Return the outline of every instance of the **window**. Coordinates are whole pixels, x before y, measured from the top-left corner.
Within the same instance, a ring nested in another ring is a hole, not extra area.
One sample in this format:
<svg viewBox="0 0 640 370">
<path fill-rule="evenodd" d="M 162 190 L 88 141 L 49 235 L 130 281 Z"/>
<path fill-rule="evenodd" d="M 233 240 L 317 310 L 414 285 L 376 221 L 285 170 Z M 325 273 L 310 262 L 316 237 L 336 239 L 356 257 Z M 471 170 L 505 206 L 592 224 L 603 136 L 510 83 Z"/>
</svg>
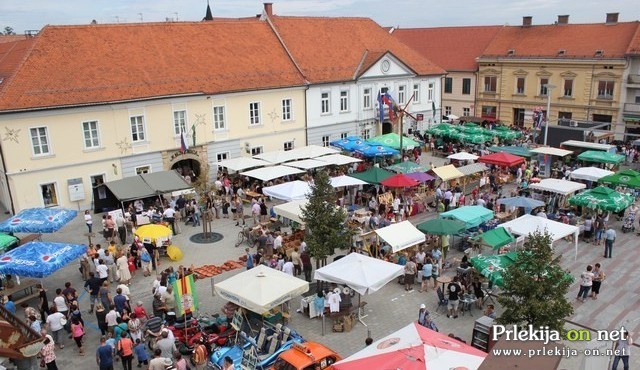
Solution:
<svg viewBox="0 0 640 370">
<path fill-rule="evenodd" d="M 85 149 L 90 149 L 99 148 L 100 144 L 99 142 L 98 123 L 97 121 L 87 121 L 82 123 Z"/>
<path fill-rule="evenodd" d="M 362 132 L 362 137 L 365 141 L 366 140 L 370 139 L 371 131 L 371 129 L 363 129 Z"/>
<path fill-rule="evenodd" d="M 406 101 L 406 87 L 405 85 L 402 85 L 398 86 L 398 103 L 400 104 L 404 104 Z"/>
<path fill-rule="evenodd" d="M 453 78 L 451 77 L 445 77 L 445 80 L 444 93 L 452 93 L 453 85 Z"/>
<path fill-rule="evenodd" d="M 330 143 L 330 136 L 322 136 L 322 146 L 325 147 L 329 147 Z"/>
<path fill-rule="evenodd" d="M 260 103 L 258 102 L 251 102 L 249 105 L 250 122 L 248 123 L 251 125 L 259 125 L 261 124 L 260 119 Z"/>
<path fill-rule="evenodd" d="M 220 152 L 222 153 L 217 153 L 216 156 L 217 162 L 220 162 L 229 159 L 229 152 Z"/>
<path fill-rule="evenodd" d="M 145 166 L 140 166 L 135 168 L 136 175 L 151 173 L 151 166 L 147 165 Z"/>
<path fill-rule="evenodd" d="M 615 82 L 613 81 L 599 81 L 598 84 L 598 94 L 597 98 L 600 99 L 606 99 L 610 100 L 614 98 L 613 97 Z"/>
<path fill-rule="evenodd" d="M 372 108 L 372 104 L 371 88 L 364 88 L 363 91 L 363 109 L 370 109 Z"/>
<path fill-rule="evenodd" d="M 558 114 L 558 122 L 561 123 L 568 123 L 571 121 L 572 117 L 572 112 L 567 112 L 559 111 Z"/>
<path fill-rule="evenodd" d="M 563 92 L 563 96 L 566 97 L 572 97 L 573 93 L 573 80 L 571 79 L 565 79 L 564 81 Z"/>
<path fill-rule="evenodd" d="M 523 77 L 518 77 L 516 83 L 516 94 L 524 94 L 525 92 L 525 78 Z"/>
<path fill-rule="evenodd" d="M 470 95 L 471 91 L 471 79 L 469 78 L 463 78 L 462 83 L 462 94 L 466 95 Z"/>
<path fill-rule="evenodd" d="M 445 115 L 448 116 L 452 114 L 452 107 L 450 106 L 445 106 Z"/>
<path fill-rule="evenodd" d="M 251 155 L 253 156 L 258 155 L 263 153 L 263 147 L 261 146 L 257 146 L 259 147 L 255 147 L 251 148 Z"/>
<path fill-rule="evenodd" d="M 330 93 L 328 92 L 325 92 L 321 93 L 321 113 L 324 114 L 329 114 L 330 112 Z"/>
<path fill-rule="evenodd" d="M 482 117 L 496 118 L 496 107 L 494 106 L 482 106 Z"/>
<path fill-rule="evenodd" d="M 46 155 L 50 154 L 50 149 L 47 131 L 47 127 L 39 127 L 35 128 L 31 128 L 30 131 L 31 139 L 32 143 L 33 153 L 35 156 Z"/>
<path fill-rule="evenodd" d="M 291 121 L 292 119 L 292 100 L 290 99 L 283 99 L 282 102 L 282 121 Z"/>
<path fill-rule="evenodd" d="M 635 102 L 636 104 L 640 104 L 640 95 L 635 97 Z"/>
<path fill-rule="evenodd" d="M 428 85 L 427 100 L 429 101 L 433 101 L 433 95 L 434 85 L 433 83 L 429 83 Z"/>
<path fill-rule="evenodd" d="M 413 85 L 413 103 L 416 104 L 420 102 L 420 84 L 418 83 Z"/>
<path fill-rule="evenodd" d="M 49 207 L 58 206 L 58 201 L 56 188 L 55 183 L 44 184 L 40 185 L 41 189 L 42 196 L 43 202 L 45 207 Z"/>
<path fill-rule="evenodd" d="M 284 151 L 289 151 L 293 149 L 294 147 L 294 142 L 292 141 L 286 141 L 285 143 L 284 141 L 283 147 Z"/>
<path fill-rule="evenodd" d="M 463 116 L 470 116 L 470 108 L 465 107 L 464 109 L 463 107 Z"/>
<path fill-rule="evenodd" d="M 348 132 L 344 132 L 342 133 L 341 134 L 341 139 L 346 139 L 349 135 L 349 133 Z"/>
<path fill-rule="evenodd" d="M 144 116 L 131 116 L 130 121 L 132 140 L 134 142 L 140 142 L 144 141 L 146 137 L 144 127 Z"/>
<path fill-rule="evenodd" d="M 497 77 L 495 76 L 486 76 L 484 79 L 484 92 L 496 93 L 497 89 Z"/>
<path fill-rule="evenodd" d="M 213 112 L 214 130 L 225 130 L 226 128 L 225 117 L 225 107 L 223 106 L 214 106 L 213 108 Z"/>
<path fill-rule="evenodd" d="M 173 113 L 174 125 L 174 133 L 175 135 L 179 135 L 184 132 L 186 133 L 187 132 L 186 127 L 186 111 L 184 110 L 180 110 L 178 111 L 174 111 Z"/>
<path fill-rule="evenodd" d="M 547 78 L 541 78 L 540 81 L 540 96 L 547 96 L 548 92 L 547 86 L 549 83 L 549 79 Z"/>
<path fill-rule="evenodd" d="M 349 92 L 346 90 L 342 90 L 344 91 L 340 91 L 340 112 L 345 112 L 349 110 Z"/>
</svg>

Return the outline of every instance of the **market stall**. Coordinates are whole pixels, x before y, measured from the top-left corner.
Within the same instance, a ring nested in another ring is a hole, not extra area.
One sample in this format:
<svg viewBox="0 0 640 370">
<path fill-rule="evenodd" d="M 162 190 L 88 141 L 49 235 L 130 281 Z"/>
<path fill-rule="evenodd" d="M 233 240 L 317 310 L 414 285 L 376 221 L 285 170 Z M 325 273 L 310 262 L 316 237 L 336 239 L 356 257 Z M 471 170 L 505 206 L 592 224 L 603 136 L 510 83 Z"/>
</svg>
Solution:
<svg viewBox="0 0 640 370">
<path fill-rule="evenodd" d="M 372 138 L 366 141 L 371 145 L 381 145 L 392 148 L 397 150 L 400 149 L 400 135 L 392 132 L 387 134 L 377 136 Z M 420 146 L 420 143 L 406 136 L 402 136 L 402 149 L 412 149 Z"/>
<path fill-rule="evenodd" d="M 378 236 L 390 245 L 393 253 L 397 252 L 410 247 L 421 243 L 425 241 L 425 235 L 408 221 L 403 221 L 403 222 L 392 224 L 383 228 L 376 229 L 375 232 Z"/>
<path fill-rule="evenodd" d="M 526 161 L 523 157 L 515 155 L 503 151 L 491 154 L 482 156 L 478 158 L 478 162 L 495 165 L 502 167 L 512 167 L 523 163 Z M 500 149 L 504 149 L 501 146 Z"/>
<path fill-rule="evenodd" d="M 403 174 L 419 172 L 424 172 L 428 170 L 428 169 L 414 162 L 410 161 L 404 161 L 399 163 L 386 167 L 386 169 L 394 172 Z"/>
<path fill-rule="evenodd" d="M 315 168 L 324 167 L 330 165 L 326 162 L 315 159 L 302 159 L 304 160 L 300 160 L 289 162 L 287 162 L 286 165 L 292 167 L 306 170 L 310 170 Z"/>
<path fill-rule="evenodd" d="M 354 186 L 367 185 L 368 183 L 362 180 L 350 176 L 344 175 L 339 176 L 330 178 L 331 186 L 335 188 L 344 187 Z"/>
<path fill-rule="evenodd" d="M 311 194 L 312 190 L 310 185 L 308 182 L 297 180 L 287 182 L 280 184 L 262 188 L 262 190 L 264 195 L 274 198 L 289 201 L 305 199 Z"/>
<path fill-rule="evenodd" d="M 262 315 L 267 313 L 274 308 L 286 303 L 290 300 L 303 294 L 309 290 L 309 283 L 303 280 L 266 266 L 259 265 L 251 269 L 244 271 L 215 284 L 215 290 L 222 298 L 248 310 Z"/>
<path fill-rule="evenodd" d="M 399 151 L 395 149 L 386 146 L 380 145 L 368 145 L 357 148 L 355 151 L 358 154 L 368 158 L 373 158 L 383 156 L 389 156 L 398 155 Z"/>
<path fill-rule="evenodd" d="M 258 180 L 267 181 L 286 176 L 289 176 L 303 173 L 306 171 L 295 168 L 287 166 L 279 165 L 267 167 L 252 170 L 240 173 L 243 176 L 250 177 L 258 179 Z"/>
<path fill-rule="evenodd" d="M 528 188 L 538 192 L 532 194 L 532 198 L 545 202 L 547 205 L 546 209 L 548 213 L 553 213 L 558 208 L 564 208 L 566 205 L 566 199 L 573 194 L 586 188 L 586 184 L 560 179 L 543 179 L 538 183 L 531 184 Z M 548 196 L 540 192 L 549 192 Z"/>
<path fill-rule="evenodd" d="M 238 157 L 236 158 L 224 160 L 214 164 L 218 166 L 226 168 L 228 172 L 229 171 L 236 172 L 248 169 L 259 167 L 263 167 L 272 164 L 262 160 L 249 157 Z"/>
<path fill-rule="evenodd" d="M 295 222 L 301 225 L 305 225 L 301 218 L 302 212 L 302 208 L 306 208 L 307 202 L 308 204 L 308 199 L 303 199 L 301 200 L 296 200 L 286 203 L 274 206 L 273 209 L 274 213 L 279 216 Z"/>
<path fill-rule="evenodd" d="M 524 208 L 525 213 L 530 213 L 534 209 L 545 205 L 546 203 L 542 201 L 527 197 L 521 196 L 516 197 L 502 198 L 497 200 L 497 203 L 503 205 L 508 208 L 511 207 Z"/>
<path fill-rule="evenodd" d="M 489 255 L 481 254 L 470 259 L 471 265 L 481 274 L 490 280 L 493 284 L 501 287 L 504 283 L 503 278 L 503 273 L 507 268 L 515 262 L 519 252 L 515 251 L 503 254 L 497 254 Z"/>
<path fill-rule="evenodd" d="M 316 158 L 319 161 L 325 162 L 330 165 L 336 165 L 340 166 L 360 162 L 363 160 L 356 158 L 341 154 L 332 154 Z"/>
<path fill-rule="evenodd" d="M 19 239 L 14 236 L 9 235 L 1 233 L 0 234 L 0 253 L 3 253 L 9 249 L 11 249 L 19 244 Z"/>
<path fill-rule="evenodd" d="M 358 352 L 332 365 L 335 370 L 402 369 L 422 370 L 435 369 L 455 369 L 476 370 L 482 363 L 487 353 L 450 337 L 446 334 L 431 330 L 413 321 L 413 323 L 374 342 Z"/>
<path fill-rule="evenodd" d="M 625 160 L 625 156 L 623 155 L 601 151 L 595 150 L 588 150 L 577 156 L 577 159 L 586 162 L 590 162 L 601 163 L 607 165 L 611 168 L 617 167 L 620 164 Z"/>
<path fill-rule="evenodd" d="M 480 157 L 478 156 L 470 153 L 464 152 L 457 152 L 446 157 L 449 159 L 459 161 L 472 161 L 476 160 Z"/>
<path fill-rule="evenodd" d="M 463 183 L 463 191 L 466 190 L 466 186 L 472 181 L 480 180 L 479 179 L 482 173 L 488 170 L 488 168 L 485 164 L 481 163 L 473 163 L 468 165 L 459 167 L 456 169 L 460 172 L 464 174 Z"/>
<path fill-rule="evenodd" d="M 401 173 L 392 176 L 380 182 L 381 185 L 392 188 L 403 188 L 417 186 L 419 182 L 410 177 L 407 176 Z"/>
<path fill-rule="evenodd" d="M 272 151 L 263 153 L 253 156 L 254 159 L 259 159 L 270 163 L 271 164 L 280 164 L 285 162 L 292 161 L 299 159 L 299 156 L 294 153 L 291 153 L 291 151 L 278 150 L 276 151 Z"/>
<path fill-rule="evenodd" d="M 511 233 L 503 227 L 499 227 L 477 235 L 474 239 L 481 245 L 484 245 L 496 250 L 515 241 L 515 239 Z"/>
<path fill-rule="evenodd" d="M 287 151 L 290 156 L 294 156 L 298 159 L 313 159 L 327 155 L 335 154 L 339 154 L 339 150 L 333 149 L 333 148 L 316 145 L 306 145 L 306 146 L 295 148 L 291 150 Z"/>
<path fill-rule="evenodd" d="M 568 199 L 569 204 L 587 208 L 613 212 L 618 213 L 624 210 L 634 203 L 635 199 L 633 196 L 617 192 L 605 186 L 598 186 L 598 187 L 584 191 Z"/>
<path fill-rule="evenodd" d="M 587 181 L 596 182 L 602 178 L 614 174 L 614 172 L 596 167 L 581 167 L 571 172 L 570 179 L 583 180 Z"/>
<path fill-rule="evenodd" d="M 330 142 L 330 145 L 340 148 L 345 151 L 349 152 L 353 152 L 358 149 L 363 148 L 369 146 L 363 139 L 359 138 L 355 140 L 344 139 Z"/>
<path fill-rule="evenodd" d="M 554 158 L 562 158 L 566 156 L 571 155 L 573 152 L 569 150 L 562 149 L 551 147 L 541 147 L 530 150 L 531 153 L 537 154 L 537 159 L 539 171 L 541 176 L 546 177 L 552 176 L 551 170 Z"/>
<path fill-rule="evenodd" d="M 574 238 L 575 250 L 575 258 L 577 259 L 578 244 L 580 228 L 579 227 L 547 219 L 547 218 L 530 215 L 524 215 L 516 219 L 499 225 L 511 233 L 517 235 L 522 235 L 526 236 L 537 231 L 544 233 L 545 231 L 549 233 L 554 243 L 555 242 L 573 234 Z"/>
<path fill-rule="evenodd" d="M 600 184 L 620 186 L 633 189 L 637 189 L 640 188 L 640 172 L 634 171 L 636 170 L 627 169 L 618 172 L 614 174 L 603 177 L 598 180 Z"/>
<path fill-rule="evenodd" d="M 382 181 L 394 175 L 394 173 L 377 167 L 373 167 L 365 171 L 351 174 L 347 175 L 349 176 L 364 181 L 370 184 L 378 184 Z"/>
<path fill-rule="evenodd" d="M 439 217 L 441 218 L 454 219 L 465 223 L 465 227 L 468 228 L 478 227 L 479 225 L 494 218 L 494 212 L 482 206 L 464 206 L 448 211 L 449 212 L 440 213 Z"/>
<path fill-rule="evenodd" d="M 496 153 L 504 152 L 519 157 L 530 158 L 536 155 L 527 148 L 519 146 L 492 146 L 487 149 L 490 151 Z"/>
<path fill-rule="evenodd" d="M 453 165 L 448 165 L 444 166 L 438 167 L 432 169 L 435 175 L 442 179 L 443 182 L 448 182 L 448 181 L 464 177 L 464 174 L 460 171 Z"/>
</svg>

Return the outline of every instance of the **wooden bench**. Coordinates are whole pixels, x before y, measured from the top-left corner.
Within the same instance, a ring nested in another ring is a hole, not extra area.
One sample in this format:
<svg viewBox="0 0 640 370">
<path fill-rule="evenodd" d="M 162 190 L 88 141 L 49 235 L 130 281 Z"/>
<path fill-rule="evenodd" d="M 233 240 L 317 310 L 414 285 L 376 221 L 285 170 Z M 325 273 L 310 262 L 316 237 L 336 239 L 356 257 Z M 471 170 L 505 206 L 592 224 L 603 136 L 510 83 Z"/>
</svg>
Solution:
<svg viewBox="0 0 640 370">
<path fill-rule="evenodd" d="M 42 234 L 38 233 L 36 234 L 30 234 L 24 237 L 19 239 L 19 246 L 23 245 L 29 242 L 37 240 L 40 241 L 41 239 Z"/>
</svg>

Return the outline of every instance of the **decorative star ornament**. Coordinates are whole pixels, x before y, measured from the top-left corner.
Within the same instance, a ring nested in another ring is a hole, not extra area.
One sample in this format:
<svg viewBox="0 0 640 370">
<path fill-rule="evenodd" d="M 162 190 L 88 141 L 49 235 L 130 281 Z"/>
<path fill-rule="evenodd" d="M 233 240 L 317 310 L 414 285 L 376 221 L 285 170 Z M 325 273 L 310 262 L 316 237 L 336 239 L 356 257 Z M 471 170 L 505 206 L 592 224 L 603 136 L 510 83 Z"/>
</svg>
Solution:
<svg viewBox="0 0 640 370">
<path fill-rule="evenodd" d="M 274 122 L 280 117 L 275 108 L 267 115 L 271 118 L 272 123 L 273 122 Z"/>
<path fill-rule="evenodd" d="M 11 129 L 5 126 L 5 135 L 2 141 L 12 141 L 19 144 L 19 134 L 21 130 L 22 129 Z"/>
<path fill-rule="evenodd" d="M 196 126 L 200 125 L 205 126 L 206 124 L 206 113 L 204 114 L 195 114 L 195 118 L 196 117 L 194 125 Z"/>
<path fill-rule="evenodd" d="M 116 143 L 116 147 L 117 145 L 121 152 L 121 154 L 126 154 L 128 150 L 132 149 L 132 144 L 129 142 L 127 137 L 126 137 L 121 140 L 121 141 Z"/>
</svg>

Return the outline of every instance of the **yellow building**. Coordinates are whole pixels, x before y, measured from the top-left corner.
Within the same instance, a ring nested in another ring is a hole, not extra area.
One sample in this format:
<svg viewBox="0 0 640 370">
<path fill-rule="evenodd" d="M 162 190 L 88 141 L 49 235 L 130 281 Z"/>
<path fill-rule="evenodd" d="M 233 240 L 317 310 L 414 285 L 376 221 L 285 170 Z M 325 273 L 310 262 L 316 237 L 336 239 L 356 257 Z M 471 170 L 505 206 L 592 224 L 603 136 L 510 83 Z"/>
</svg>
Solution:
<svg viewBox="0 0 640 370">
<path fill-rule="evenodd" d="M 179 169 L 186 175 L 198 175 L 207 166 L 226 158 L 255 155 L 261 152 L 305 145 L 305 81 L 267 24 L 256 19 L 190 23 L 158 23 L 45 27 L 39 35 L 18 47 L 0 47 L 0 60 L 9 61 L 0 68 L 0 130 L 3 166 L 0 175 L 0 201 L 9 209 L 16 211 L 27 207 L 60 206 L 83 209 L 92 208 L 92 185 L 145 172 Z M 184 153 L 180 152 L 182 136 L 190 148 Z"/>
</svg>

